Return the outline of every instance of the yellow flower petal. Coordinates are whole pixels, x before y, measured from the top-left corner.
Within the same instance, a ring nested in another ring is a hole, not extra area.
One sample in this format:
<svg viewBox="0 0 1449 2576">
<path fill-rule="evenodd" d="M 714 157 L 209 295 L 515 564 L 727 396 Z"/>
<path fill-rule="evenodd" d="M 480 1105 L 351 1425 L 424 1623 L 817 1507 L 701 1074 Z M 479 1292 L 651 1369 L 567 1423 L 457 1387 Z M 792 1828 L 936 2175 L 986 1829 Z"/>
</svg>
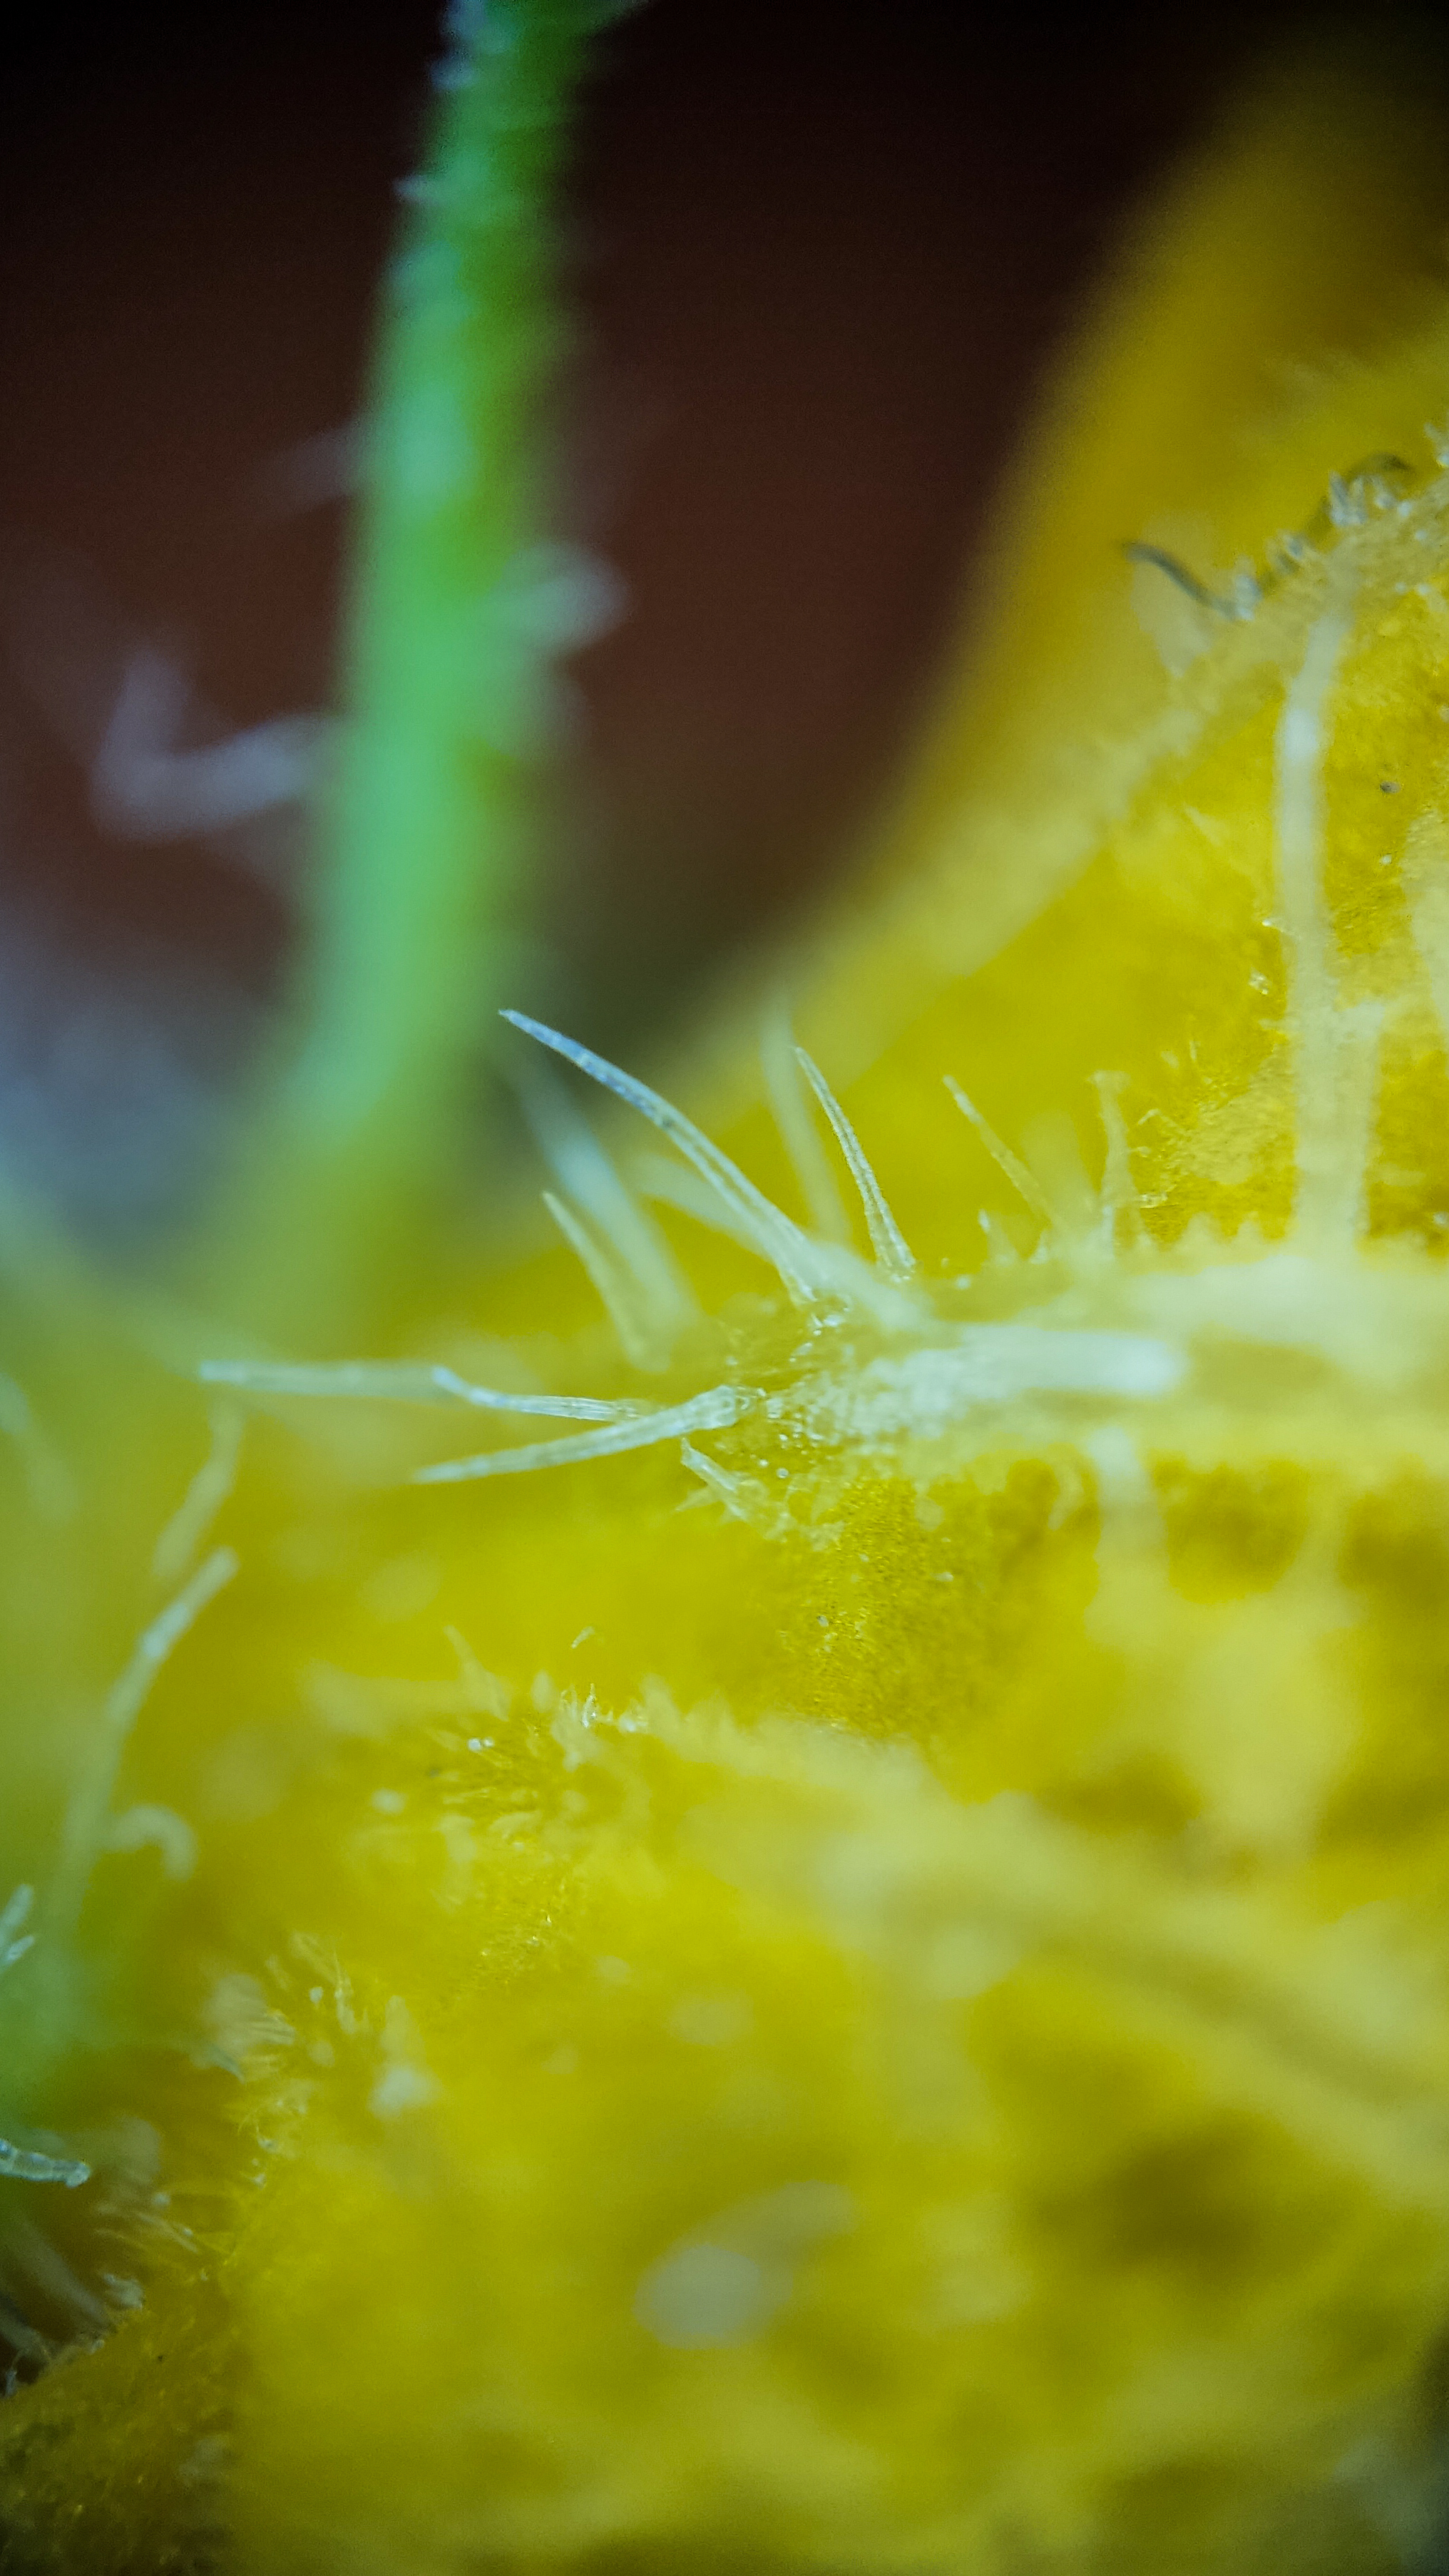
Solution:
<svg viewBox="0 0 1449 2576">
<path fill-rule="evenodd" d="M 13 2401 L 0 2432 L 7 2496 L 59 2565 L 132 2564 L 130 2530 L 227 2531 L 258 2576 L 560 2568 L 930 2570 L 1396 2567 L 1433 2532 L 1440 2466 L 1432 2364 L 1449 2310 L 1449 1770 L 1442 1747 L 1449 1334 L 1444 1299 L 1449 497 L 1422 425 L 1449 407 L 1449 318 L 1420 271 L 1442 184 L 1412 117 L 1280 93 L 1162 216 L 1044 431 L 994 634 L 901 809 L 893 879 L 801 969 L 804 1063 L 772 1022 L 766 1126 L 740 1038 L 720 1084 L 733 1164 L 636 1089 L 606 1130 L 619 1166 L 674 1206 L 656 1233 L 558 1101 L 540 1114 L 573 1247 L 439 1292 L 416 1360 L 341 1381 L 146 1330 L 247 1416 L 234 1492 L 235 1424 L 102 1339 L 70 1386 L 81 1290 L 31 1325 L 33 1403 L 87 1460 L 75 1564 L 95 1578 L 69 1668 L 122 1670 L 153 1532 L 201 1472 L 160 1556 L 190 1615 L 150 1630 L 154 1685 L 125 1757 L 125 1809 L 91 1891 L 140 2039 L 195 2034 L 196 2065 L 127 2056 L 53 2086 L 52 2115 L 100 2170 L 145 2303 Z M 108 2143 L 102 2112 L 149 2102 L 160 2163 Z M 38 1683 L 67 1675 L 54 1599 L 23 1640 Z M 73 2193 L 52 2223 L 80 2268 L 99 2240 Z M 1226 609 L 1114 548 L 1158 546 Z M 1302 560 L 1271 570 L 1281 530 L 1308 530 Z"/>
</svg>

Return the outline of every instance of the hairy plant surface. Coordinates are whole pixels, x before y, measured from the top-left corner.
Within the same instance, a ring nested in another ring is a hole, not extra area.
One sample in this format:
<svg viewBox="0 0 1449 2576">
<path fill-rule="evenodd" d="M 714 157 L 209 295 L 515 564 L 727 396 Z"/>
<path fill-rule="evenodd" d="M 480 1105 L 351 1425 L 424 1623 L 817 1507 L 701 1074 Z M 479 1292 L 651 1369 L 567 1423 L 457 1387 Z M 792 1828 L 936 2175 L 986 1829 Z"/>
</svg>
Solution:
<svg viewBox="0 0 1449 2576">
<path fill-rule="evenodd" d="M 591 2569 L 597 2576 L 1387 2570 L 1427 2564 L 1444 2524 L 1443 2336 L 1449 2317 L 1449 1297 L 1449 482 L 1426 424 L 1449 410 L 1449 318 L 1421 248 L 1444 215 L 1432 141 L 1409 116 L 1326 90 L 1258 106 L 1154 223 L 1096 322 L 1027 463 L 993 631 L 902 795 L 874 885 L 732 1010 L 664 1094 L 526 1020 L 515 1059 L 560 1244 L 451 1248 L 386 1164 L 439 1085 L 406 1036 L 430 986 L 397 984 L 403 1094 L 339 1145 L 307 1269 L 307 1154 L 285 1109 L 246 1177 L 245 1282 L 96 1282 L 17 1210 L 5 1251 L 7 1493 L 4 1986 L 0 2490 L 16 2567 L 414 2576 Z"/>
</svg>

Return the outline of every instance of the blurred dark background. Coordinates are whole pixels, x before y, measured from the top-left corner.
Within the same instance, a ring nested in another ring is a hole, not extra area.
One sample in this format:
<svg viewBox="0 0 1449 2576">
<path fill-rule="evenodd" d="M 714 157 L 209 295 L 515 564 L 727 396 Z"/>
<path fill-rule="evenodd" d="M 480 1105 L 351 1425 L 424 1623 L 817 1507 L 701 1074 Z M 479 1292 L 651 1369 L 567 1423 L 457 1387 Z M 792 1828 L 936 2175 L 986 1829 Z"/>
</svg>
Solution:
<svg viewBox="0 0 1449 2576">
<path fill-rule="evenodd" d="M 565 236 L 577 327 L 563 512 L 625 576 L 629 615 L 577 664 L 586 717 L 568 772 L 540 938 L 548 997 L 578 1033 L 616 1050 L 686 1007 L 707 973 L 756 927 L 796 903 L 851 843 L 919 708 L 1015 432 L 1043 366 L 1129 205 L 1204 122 L 1252 49 L 1322 16 L 1265 5 L 1201 11 L 818 5 L 815 0 L 655 0 L 602 39 L 577 138 Z M 175 839 L 97 822 L 87 769 L 126 658 L 144 645 L 187 676 L 193 738 L 327 704 L 345 508 L 326 496 L 336 430 L 357 411 L 375 282 L 422 129 L 436 12 L 411 0 L 374 10 L 292 2 L 178 16 L 146 6 L 29 14 L 10 39 L 0 114 L 0 1152 L 104 1228 L 149 1222 L 191 1184 L 285 959 L 300 825 L 281 808 L 258 834 Z"/>
</svg>

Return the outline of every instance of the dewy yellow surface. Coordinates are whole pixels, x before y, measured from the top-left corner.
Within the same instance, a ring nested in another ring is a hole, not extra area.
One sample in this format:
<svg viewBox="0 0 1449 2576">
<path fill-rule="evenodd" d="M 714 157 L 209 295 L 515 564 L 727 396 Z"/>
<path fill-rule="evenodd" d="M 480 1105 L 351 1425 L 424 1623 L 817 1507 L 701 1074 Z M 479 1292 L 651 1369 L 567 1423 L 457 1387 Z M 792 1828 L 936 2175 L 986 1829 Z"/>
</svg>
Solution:
<svg viewBox="0 0 1449 2576">
<path fill-rule="evenodd" d="M 565 1252 L 414 1285 L 406 1364 L 344 1380 L 152 1303 L 124 1313 L 22 1230 L 6 1276 L 8 1475 L 5 1880 L 35 1882 L 37 1942 L 7 1970 L 3 2135 L 88 2181 L 0 2179 L 17 2386 L 0 2412 L 0 2491 L 17 2569 L 237 2568 L 250 2576 L 696 2576 L 1385 2571 L 1426 2564 L 1449 2509 L 1442 2374 L 1449 2300 L 1449 494 L 1426 424 L 1449 414 L 1449 300 L 1433 270 L 1449 185 L 1410 119 L 1280 94 L 1158 218 L 1024 473 L 994 645 L 942 719 L 870 898 L 792 976 L 821 1096 L 775 1015 L 740 1014 L 716 1048 L 732 1166 L 634 1108 L 556 1088 L 537 1109 L 565 1217 L 606 1297 Z M 1115 549 L 1128 536 L 1177 556 L 1222 608 Z M 183 1607 L 118 1688 L 148 1617 Z M 563 1455 L 496 1473 L 514 1443 Z"/>
</svg>

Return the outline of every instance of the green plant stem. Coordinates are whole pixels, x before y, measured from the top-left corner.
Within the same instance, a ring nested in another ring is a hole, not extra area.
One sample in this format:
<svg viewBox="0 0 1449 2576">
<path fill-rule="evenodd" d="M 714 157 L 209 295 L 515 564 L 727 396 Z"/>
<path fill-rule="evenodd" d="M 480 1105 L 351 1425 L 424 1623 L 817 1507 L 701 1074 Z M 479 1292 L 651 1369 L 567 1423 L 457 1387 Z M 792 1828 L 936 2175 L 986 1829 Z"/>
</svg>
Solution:
<svg viewBox="0 0 1449 2576">
<path fill-rule="evenodd" d="M 452 9 L 428 169 L 405 189 L 409 208 L 386 286 L 367 431 L 360 532 L 345 630 L 345 714 L 321 824 L 321 849 L 287 1056 L 258 1112 L 226 1239 L 223 1293 L 263 1325 L 318 1340 L 386 1301 L 388 1274 L 430 1215 L 456 1160 L 461 1120 L 482 1034 L 499 1000 L 499 922 L 533 852 L 540 766 L 549 745 L 550 656 L 591 632 L 590 579 L 565 549 L 548 544 L 549 403 L 563 336 L 553 286 L 553 200 L 571 98 L 598 6 L 583 0 L 494 0 Z"/>
</svg>

